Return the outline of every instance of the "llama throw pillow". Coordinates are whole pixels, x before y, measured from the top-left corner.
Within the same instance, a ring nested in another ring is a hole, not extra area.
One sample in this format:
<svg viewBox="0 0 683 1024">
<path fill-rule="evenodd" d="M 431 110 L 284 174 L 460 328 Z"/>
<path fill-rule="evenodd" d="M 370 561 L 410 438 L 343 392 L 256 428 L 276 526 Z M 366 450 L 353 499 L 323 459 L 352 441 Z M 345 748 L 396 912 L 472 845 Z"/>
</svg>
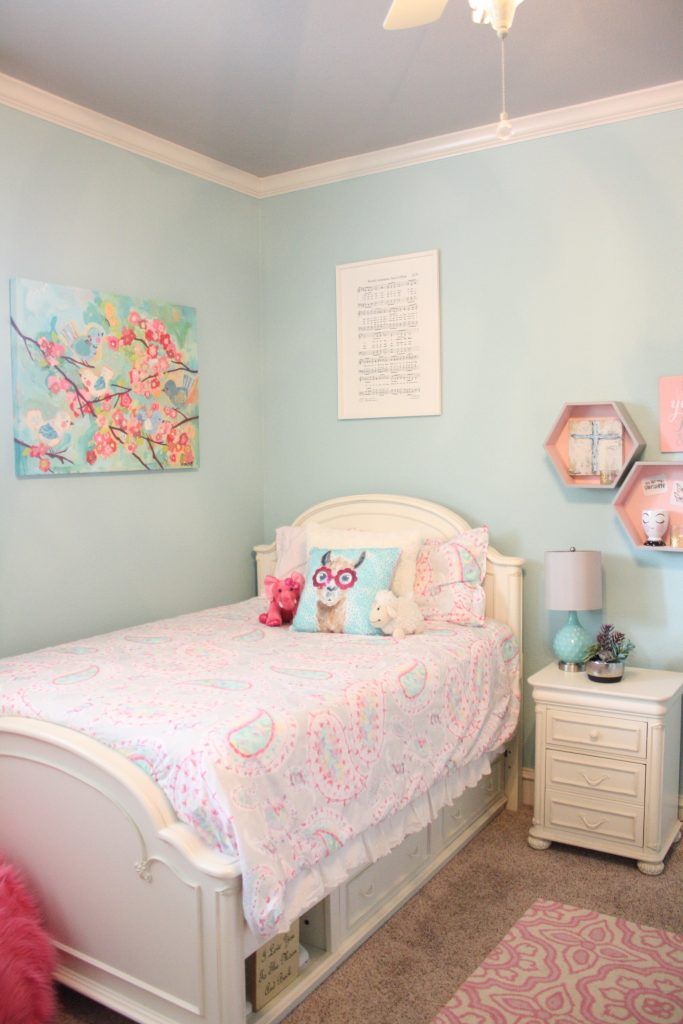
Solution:
<svg viewBox="0 0 683 1024">
<path fill-rule="evenodd" d="M 334 528 L 314 522 L 307 525 L 306 530 L 308 549 L 324 547 L 333 549 L 346 548 L 400 548 L 400 555 L 393 579 L 391 589 L 398 596 L 412 596 L 415 582 L 416 563 L 422 539 L 420 530 L 406 530 L 378 531 Z"/>
<path fill-rule="evenodd" d="M 306 632 L 327 632 L 363 635 L 373 635 L 381 632 L 370 624 L 369 615 L 375 596 L 379 590 L 390 589 L 395 569 L 401 553 L 399 548 L 314 548 L 310 549 L 305 587 L 293 623 L 293 629 Z"/>
</svg>

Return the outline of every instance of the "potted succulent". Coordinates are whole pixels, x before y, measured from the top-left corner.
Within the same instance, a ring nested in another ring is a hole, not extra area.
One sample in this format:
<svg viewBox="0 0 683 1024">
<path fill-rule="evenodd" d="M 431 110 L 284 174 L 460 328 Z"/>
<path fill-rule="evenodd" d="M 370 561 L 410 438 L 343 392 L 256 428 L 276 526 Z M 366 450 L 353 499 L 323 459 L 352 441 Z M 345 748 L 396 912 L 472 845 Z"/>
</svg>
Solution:
<svg viewBox="0 0 683 1024">
<path fill-rule="evenodd" d="M 630 653 L 635 649 L 635 645 L 622 633 L 618 631 L 610 624 L 604 624 L 596 636 L 596 642 L 589 647 L 586 653 L 585 669 L 590 680 L 598 682 L 616 682 L 622 679 L 625 667 L 625 662 Z"/>
</svg>

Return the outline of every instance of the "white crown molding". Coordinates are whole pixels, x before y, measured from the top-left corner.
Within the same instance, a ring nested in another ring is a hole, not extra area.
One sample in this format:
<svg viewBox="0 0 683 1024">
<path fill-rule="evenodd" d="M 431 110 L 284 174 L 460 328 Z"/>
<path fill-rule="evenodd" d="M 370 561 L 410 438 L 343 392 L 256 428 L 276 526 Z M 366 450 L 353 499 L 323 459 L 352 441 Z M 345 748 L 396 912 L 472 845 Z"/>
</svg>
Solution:
<svg viewBox="0 0 683 1024">
<path fill-rule="evenodd" d="M 520 117 L 512 121 L 513 133 L 511 140 L 502 141 L 497 138 L 495 123 L 307 167 L 261 178 L 261 196 L 267 197 L 341 181 L 360 176 L 388 171 L 495 147 L 505 146 L 550 135 L 603 125 L 636 117 L 669 111 L 683 107 L 683 79 L 659 86 Z"/>
<path fill-rule="evenodd" d="M 261 194 L 260 179 L 256 176 L 117 120 L 94 111 L 7 75 L 0 73 L 0 103 L 7 106 L 163 164 L 230 189 L 255 197 Z"/>
<path fill-rule="evenodd" d="M 683 108 L 683 80 L 654 87 L 526 116 L 513 120 L 513 137 L 504 143 L 495 136 L 496 124 L 491 124 L 263 177 L 244 171 L 0 73 L 0 104 L 10 107 L 252 197 L 264 198 L 486 149 L 663 112 Z"/>
</svg>

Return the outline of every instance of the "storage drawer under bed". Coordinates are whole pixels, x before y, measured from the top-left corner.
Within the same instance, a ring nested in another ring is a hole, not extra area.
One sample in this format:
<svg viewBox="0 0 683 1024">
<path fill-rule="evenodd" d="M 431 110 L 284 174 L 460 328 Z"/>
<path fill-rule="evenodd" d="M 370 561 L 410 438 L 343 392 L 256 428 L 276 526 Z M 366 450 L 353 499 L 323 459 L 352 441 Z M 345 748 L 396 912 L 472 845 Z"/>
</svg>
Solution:
<svg viewBox="0 0 683 1024">
<path fill-rule="evenodd" d="M 504 785 L 504 757 L 499 757 L 491 766 L 491 773 L 480 780 L 475 787 L 466 789 L 452 805 L 444 807 L 441 813 L 441 819 L 443 842 L 447 844 L 463 832 L 468 825 L 503 793 Z"/>
<path fill-rule="evenodd" d="M 448 845 L 497 800 L 502 796 L 504 788 L 504 759 L 501 755 L 491 766 L 491 773 L 481 778 L 475 787 L 467 788 L 453 804 L 442 809 L 439 819 L 417 833 L 407 837 L 394 851 L 364 869 L 346 885 L 346 924 L 349 931 L 371 915 L 389 893 L 398 888 L 419 871 L 433 852 L 432 843 L 436 841 L 437 847 Z M 441 840 L 437 839 L 439 826 L 441 830 Z"/>
<path fill-rule="evenodd" d="M 346 890 L 347 912 L 347 927 L 351 929 L 372 912 L 389 892 L 411 877 L 428 858 L 429 850 L 430 827 L 426 827 L 419 832 L 406 837 L 400 845 L 388 855 L 364 869 L 348 883 Z"/>
</svg>

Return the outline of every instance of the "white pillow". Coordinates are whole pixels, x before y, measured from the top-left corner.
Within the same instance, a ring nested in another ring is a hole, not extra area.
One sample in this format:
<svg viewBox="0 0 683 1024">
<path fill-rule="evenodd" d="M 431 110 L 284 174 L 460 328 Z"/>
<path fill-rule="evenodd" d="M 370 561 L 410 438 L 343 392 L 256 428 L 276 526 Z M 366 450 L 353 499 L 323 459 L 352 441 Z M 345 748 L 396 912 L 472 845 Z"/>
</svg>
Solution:
<svg viewBox="0 0 683 1024">
<path fill-rule="evenodd" d="M 308 552 L 305 527 L 301 526 L 284 526 L 276 529 L 276 566 L 274 575 L 279 579 L 284 579 L 296 570 L 305 576 L 307 568 Z"/>
<path fill-rule="evenodd" d="M 412 596 L 414 587 L 417 557 L 422 541 L 420 530 L 371 531 L 350 529 L 339 529 L 312 522 L 306 528 L 306 534 L 308 549 L 317 548 L 333 549 L 344 548 L 401 548 L 401 556 L 397 565 L 391 586 L 392 591 L 398 596 Z"/>
</svg>

